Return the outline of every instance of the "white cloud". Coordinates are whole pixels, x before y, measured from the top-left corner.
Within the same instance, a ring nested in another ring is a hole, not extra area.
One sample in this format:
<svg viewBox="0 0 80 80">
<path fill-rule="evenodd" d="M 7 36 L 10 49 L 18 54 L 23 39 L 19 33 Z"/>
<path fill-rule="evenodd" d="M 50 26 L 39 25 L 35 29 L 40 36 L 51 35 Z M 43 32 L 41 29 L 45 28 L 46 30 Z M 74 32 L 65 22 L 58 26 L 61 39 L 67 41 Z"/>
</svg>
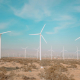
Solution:
<svg viewBox="0 0 80 80">
<path fill-rule="evenodd" d="M 51 7 L 57 5 L 55 4 L 59 4 L 61 0 L 58 0 L 56 3 L 56 0 L 28 0 L 28 3 L 25 3 L 22 8 L 18 9 L 11 7 L 11 8 L 15 15 L 25 19 L 29 19 L 27 18 L 32 19 L 34 19 L 36 21 L 40 21 L 46 18 L 51 16 L 51 11 L 52 13 Z"/>
<path fill-rule="evenodd" d="M 51 13 L 49 9 L 47 9 L 47 6 L 45 7 L 41 4 L 38 5 L 38 3 L 34 3 L 35 1 L 33 2 L 33 0 L 32 1 L 31 0 L 29 1 L 29 4 L 24 4 L 24 6 L 21 9 L 16 9 L 11 7 L 11 8 L 14 11 L 14 13 L 17 16 L 27 19 L 26 18 L 31 18 L 31 19 L 35 19 L 37 21 L 37 20 L 39 21 L 42 20 L 46 16 L 46 17 L 51 15 Z M 33 2 L 33 3 L 32 2 Z M 45 4 L 45 3 L 44 3 Z M 43 7 L 42 7 L 43 6 Z"/>
<path fill-rule="evenodd" d="M 60 16 L 55 18 L 54 20 L 57 21 L 69 20 L 72 20 L 72 17 L 68 15 L 60 15 Z"/>
<path fill-rule="evenodd" d="M 58 26 L 53 28 L 53 32 L 46 32 L 46 34 L 55 34 L 59 32 L 59 31 L 63 29 L 70 28 L 70 25 L 74 24 L 71 22 L 63 22 L 58 24 L 60 25 Z"/>
<path fill-rule="evenodd" d="M 78 12 L 80 12 L 80 6 L 75 6 L 74 9 Z"/>
</svg>

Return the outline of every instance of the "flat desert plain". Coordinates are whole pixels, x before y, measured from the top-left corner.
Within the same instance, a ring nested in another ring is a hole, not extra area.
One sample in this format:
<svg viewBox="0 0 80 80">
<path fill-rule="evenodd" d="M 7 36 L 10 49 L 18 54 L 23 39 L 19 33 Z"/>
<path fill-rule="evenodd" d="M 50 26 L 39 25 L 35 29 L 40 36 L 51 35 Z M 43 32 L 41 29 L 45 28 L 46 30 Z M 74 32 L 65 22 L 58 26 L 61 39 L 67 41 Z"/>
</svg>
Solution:
<svg viewBox="0 0 80 80">
<path fill-rule="evenodd" d="M 23 58 L 4 58 L 0 59 L 0 80 L 80 80 L 80 60 L 70 59 L 64 59 L 66 60 L 58 59 L 51 59 L 53 60 L 48 59 L 44 59 L 44 58 L 40 61 L 39 59 L 33 58 L 25 58 L 27 59 Z"/>
</svg>

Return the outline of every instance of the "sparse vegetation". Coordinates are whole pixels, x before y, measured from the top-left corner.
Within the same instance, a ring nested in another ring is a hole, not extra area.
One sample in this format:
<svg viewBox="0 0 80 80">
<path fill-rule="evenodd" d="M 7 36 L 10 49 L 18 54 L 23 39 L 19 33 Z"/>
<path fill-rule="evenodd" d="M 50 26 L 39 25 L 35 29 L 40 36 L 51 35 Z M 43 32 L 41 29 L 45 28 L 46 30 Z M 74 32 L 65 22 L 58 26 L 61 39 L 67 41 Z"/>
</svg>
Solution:
<svg viewBox="0 0 80 80">
<path fill-rule="evenodd" d="M 13 65 L 10 66 L 14 65 L 14 67 L 8 67 L 4 66 L 0 67 L 0 80 L 13 80 L 15 76 L 16 77 L 22 77 L 23 80 L 37 80 L 36 77 L 30 75 L 30 73 L 33 73 L 34 75 L 33 71 L 35 72 L 36 70 L 36 76 L 39 76 L 42 80 L 44 77 L 44 80 L 74 80 L 73 77 L 75 76 L 71 76 L 70 72 L 67 70 L 72 70 L 68 68 L 71 68 L 73 69 L 78 67 L 77 66 L 76 64 L 80 65 L 80 64 L 79 60 L 59 60 L 55 59 L 51 60 L 47 59 L 42 59 L 41 61 L 36 59 L 21 59 L 11 58 L 13 59 L 9 58 L 4 58 L 0 60 L 1 65 L 5 65 L 4 64 L 8 66 L 9 63 Z M 23 71 L 23 74 L 20 74 L 19 75 L 19 71 L 22 73 Z M 28 74 L 28 72 L 30 76 L 24 75 L 25 74 Z M 42 66 L 43 68 L 41 69 L 40 67 Z M 9 75 L 6 74 L 10 73 L 9 74 Z M 19 65 L 21 66 L 18 66 Z"/>
</svg>

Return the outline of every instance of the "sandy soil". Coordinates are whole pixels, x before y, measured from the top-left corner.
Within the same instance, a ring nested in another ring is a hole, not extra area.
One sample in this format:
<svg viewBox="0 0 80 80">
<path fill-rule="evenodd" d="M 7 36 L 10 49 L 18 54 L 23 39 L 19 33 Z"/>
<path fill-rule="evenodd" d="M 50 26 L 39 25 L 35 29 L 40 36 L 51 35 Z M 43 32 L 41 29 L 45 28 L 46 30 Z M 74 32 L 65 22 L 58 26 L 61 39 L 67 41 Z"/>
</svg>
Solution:
<svg viewBox="0 0 80 80">
<path fill-rule="evenodd" d="M 41 61 L 37 60 L 36 58 L 32 59 L 26 58 L 27 59 L 19 58 L 2 58 L 0 61 L 0 80 L 44 80 L 42 79 L 47 80 L 51 80 L 53 77 L 53 80 L 63 80 L 59 78 L 59 79 L 54 78 L 53 75 L 54 75 L 56 76 L 58 73 L 59 72 L 60 74 L 58 75 L 63 74 L 65 74 L 68 78 L 72 78 L 70 79 L 64 79 L 67 80 L 80 80 L 80 66 L 79 62 L 80 62 L 79 60 L 61 60 L 57 59 L 59 60 L 55 59 L 52 60 L 48 59 L 44 59 Z M 51 75 L 53 76 L 49 77 L 49 79 L 45 76 L 49 76 L 47 75 Z M 55 71 L 57 74 L 55 75 Z M 42 66 L 43 68 L 40 67 Z M 52 70 L 51 72 L 49 71 Z M 53 70 L 53 74 L 52 73 Z"/>
</svg>

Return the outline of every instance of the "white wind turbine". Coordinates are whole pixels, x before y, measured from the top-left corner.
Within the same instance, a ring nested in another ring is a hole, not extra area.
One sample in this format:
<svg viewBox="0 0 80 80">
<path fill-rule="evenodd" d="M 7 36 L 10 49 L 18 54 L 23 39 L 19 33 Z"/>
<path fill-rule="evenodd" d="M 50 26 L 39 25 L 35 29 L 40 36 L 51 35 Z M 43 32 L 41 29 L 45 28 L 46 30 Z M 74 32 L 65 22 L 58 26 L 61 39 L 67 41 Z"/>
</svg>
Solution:
<svg viewBox="0 0 80 80">
<path fill-rule="evenodd" d="M 63 52 L 63 56 L 62 54 L 63 58 L 64 60 L 64 51 L 68 51 L 66 50 L 64 50 L 64 46 L 63 45 L 63 50 L 60 52 Z"/>
<path fill-rule="evenodd" d="M 0 60 L 1 58 L 1 35 L 5 33 L 11 32 L 12 31 L 8 31 L 6 32 L 0 33 Z"/>
<path fill-rule="evenodd" d="M 39 48 L 34 50 L 37 50 L 37 58 L 38 60 L 38 56 Z"/>
<path fill-rule="evenodd" d="M 78 46 L 77 48 L 77 52 L 76 50 L 77 54 L 77 61 L 79 59 L 78 54 L 78 52 L 79 51 L 80 51 L 80 50 L 79 50 L 78 49 Z"/>
<path fill-rule="evenodd" d="M 27 47 L 25 48 L 21 48 L 25 50 L 25 59 L 26 57 L 26 51 Z"/>
<path fill-rule="evenodd" d="M 40 61 L 41 59 L 41 36 L 43 38 L 46 43 L 47 43 L 43 36 L 41 34 L 46 24 L 45 24 L 42 29 L 40 33 L 36 34 L 28 34 L 31 35 L 40 35 Z"/>
<path fill-rule="evenodd" d="M 51 45 L 51 50 L 48 51 L 51 51 L 51 61 L 52 59 L 52 52 L 55 52 L 52 50 L 52 46 Z"/>
</svg>

